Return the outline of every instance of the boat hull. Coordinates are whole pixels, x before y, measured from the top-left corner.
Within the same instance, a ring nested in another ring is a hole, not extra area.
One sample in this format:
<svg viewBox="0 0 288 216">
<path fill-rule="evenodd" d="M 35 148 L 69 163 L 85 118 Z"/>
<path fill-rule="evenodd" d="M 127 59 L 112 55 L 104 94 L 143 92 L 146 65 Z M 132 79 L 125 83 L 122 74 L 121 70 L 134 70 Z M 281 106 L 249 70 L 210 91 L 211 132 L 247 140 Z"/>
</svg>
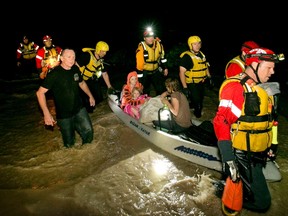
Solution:
<svg viewBox="0 0 288 216">
<path fill-rule="evenodd" d="M 111 109 L 125 124 L 151 143 L 165 151 L 174 155 L 181 158 L 191 162 L 208 168 L 213 170 L 222 171 L 222 164 L 218 148 L 215 146 L 207 146 L 200 143 L 196 141 L 191 141 L 185 140 L 178 136 L 174 135 L 158 130 L 157 130 L 150 126 L 143 124 L 136 119 L 132 117 L 127 114 L 119 107 L 118 98 L 116 95 L 108 95 L 108 104 Z"/>
</svg>

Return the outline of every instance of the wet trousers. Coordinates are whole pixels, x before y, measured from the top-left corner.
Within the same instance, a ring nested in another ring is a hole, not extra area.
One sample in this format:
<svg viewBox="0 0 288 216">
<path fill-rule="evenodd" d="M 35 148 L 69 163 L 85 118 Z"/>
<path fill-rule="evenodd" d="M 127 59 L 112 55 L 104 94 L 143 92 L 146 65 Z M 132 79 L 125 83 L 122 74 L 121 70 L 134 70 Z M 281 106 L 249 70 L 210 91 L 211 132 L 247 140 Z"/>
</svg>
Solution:
<svg viewBox="0 0 288 216">
<path fill-rule="evenodd" d="M 165 82 L 165 78 L 163 74 L 164 73 L 159 72 L 159 70 L 154 71 L 156 72 L 143 71 L 143 77 L 141 78 L 139 78 L 139 82 L 141 82 L 144 88 L 143 91 L 144 94 L 149 94 L 147 95 L 151 96 L 151 85 L 153 86 L 156 93 L 156 96 L 161 94 L 166 91 Z"/>
<path fill-rule="evenodd" d="M 64 146 L 68 148 L 74 146 L 75 142 L 75 132 L 76 130 L 79 134 L 82 140 L 82 144 L 91 143 L 93 139 L 93 128 L 91 120 L 89 115 L 85 108 L 83 107 L 78 113 L 70 118 L 62 119 L 57 119 L 57 124 L 59 125 L 62 137 L 64 144 Z"/>
<path fill-rule="evenodd" d="M 239 169 L 240 174 L 243 181 L 243 196 L 244 194 L 243 207 L 253 211 L 264 212 L 268 210 L 271 204 L 271 197 L 265 177 L 262 170 L 266 163 L 266 152 L 256 153 L 250 152 L 250 157 L 246 151 L 236 150 L 235 152 L 236 162 Z"/>
<path fill-rule="evenodd" d="M 202 83 L 191 83 L 187 84 L 187 88 L 188 88 L 190 93 L 189 96 L 188 101 L 189 99 L 191 103 L 190 108 L 194 108 L 194 115 L 198 118 L 200 118 L 202 114 L 201 114 L 203 106 L 204 94 L 205 87 L 204 83 L 200 82 Z"/>
</svg>

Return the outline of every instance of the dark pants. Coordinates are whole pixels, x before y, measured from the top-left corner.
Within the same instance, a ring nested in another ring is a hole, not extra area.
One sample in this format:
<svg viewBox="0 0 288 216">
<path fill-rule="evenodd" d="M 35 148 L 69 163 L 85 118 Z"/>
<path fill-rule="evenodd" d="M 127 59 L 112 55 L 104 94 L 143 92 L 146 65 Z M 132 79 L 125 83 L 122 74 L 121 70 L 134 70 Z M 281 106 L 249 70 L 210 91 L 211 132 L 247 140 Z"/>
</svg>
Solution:
<svg viewBox="0 0 288 216">
<path fill-rule="evenodd" d="M 57 124 L 59 125 L 62 136 L 63 142 L 64 142 L 64 146 L 68 148 L 74 146 L 75 142 L 75 130 L 78 132 L 81 137 L 82 141 L 82 144 L 91 143 L 93 139 L 93 128 L 91 120 L 89 115 L 85 108 L 82 108 L 76 115 L 70 118 L 62 119 L 57 119 Z"/>
<path fill-rule="evenodd" d="M 143 77 L 141 78 L 139 78 L 139 82 L 141 82 L 144 88 L 143 91 L 144 94 L 152 95 L 150 93 L 151 89 L 151 85 L 153 86 L 156 92 L 156 95 L 159 95 L 166 91 L 165 83 L 165 79 L 164 75 L 157 70 L 154 72 L 143 71 Z"/>
<path fill-rule="evenodd" d="M 239 169 L 240 174 L 243 181 L 243 196 L 244 194 L 243 207 L 253 211 L 264 212 L 268 210 L 271 204 L 271 197 L 265 177 L 263 173 L 262 169 L 266 162 L 266 152 L 260 153 L 251 153 L 251 156 L 248 155 L 246 151 L 242 151 L 236 150 L 235 154 L 236 158 L 236 162 Z"/>
<path fill-rule="evenodd" d="M 194 108 L 194 115 L 198 118 L 200 118 L 202 116 L 201 112 L 202 112 L 204 96 L 205 87 L 204 83 L 200 82 L 202 83 L 191 83 L 187 84 L 187 86 L 190 92 L 188 100 L 189 99 L 191 103 L 190 106 L 190 108 Z"/>
<path fill-rule="evenodd" d="M 31 74 L 36 74 L 38 73 L 36 67 L 36 63 L 35 58 L 29 60 L 27 59 L 22 59 L 21 61 L 21 65 L 18 69 L 18 74 L 15 76 L 18 76 L 22 78 L 29 78 L 33 75 Z"/>
<path fill-rule="evenodd" d="M 183 132 L 184 132 L 189 129 L 188 128 L 184 128 L 179 125 L 173 120 L 163 120 L 159 121 L 156 120 L 152 121 L 154 125 L 154 126 L 158 127 L 162 130 L 163 129 L 168 131 L 166 132 L 169 132 L 173 134 L 177 134 Z"/>
</svg>

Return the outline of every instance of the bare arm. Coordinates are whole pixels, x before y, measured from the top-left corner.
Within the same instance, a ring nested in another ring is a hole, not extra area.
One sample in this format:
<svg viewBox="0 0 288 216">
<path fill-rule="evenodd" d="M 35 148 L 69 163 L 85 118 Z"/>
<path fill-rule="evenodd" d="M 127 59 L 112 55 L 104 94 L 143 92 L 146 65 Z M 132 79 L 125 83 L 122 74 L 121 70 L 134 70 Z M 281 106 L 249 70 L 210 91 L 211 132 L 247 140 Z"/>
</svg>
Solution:
<svg viewBox="0 0 288 216">
<path fill-rule="evenodd" d="M 36 93 L 38 101 L 39 104 L 43 112 L 44 117 L 44 121 L 45 125 L 49 125 L 53 126 L 57 123 L 56 122 L 50 112 L 48 108 L 46 99 L 46 95 L 45 94 L 49 90 L 43 87 L 39 87 L 38 91 Z"/>
<path fill-rule="evenodd" d="M 179 101 L 175 98 L 171 98 L 171 103 L 165 98 L 161 98 L 162 103 L 167 105 L 170 111 L 176 116 L 178 115 L 179 111 Z"/>
<path fill-rule="evenodd" d="M 83 81 L 79 83 L 79 86 L 85 93 L 89 98 L 90 106 L 95 106 L 95 100 L 88 86 L 84 80 Z"/>
</svg>

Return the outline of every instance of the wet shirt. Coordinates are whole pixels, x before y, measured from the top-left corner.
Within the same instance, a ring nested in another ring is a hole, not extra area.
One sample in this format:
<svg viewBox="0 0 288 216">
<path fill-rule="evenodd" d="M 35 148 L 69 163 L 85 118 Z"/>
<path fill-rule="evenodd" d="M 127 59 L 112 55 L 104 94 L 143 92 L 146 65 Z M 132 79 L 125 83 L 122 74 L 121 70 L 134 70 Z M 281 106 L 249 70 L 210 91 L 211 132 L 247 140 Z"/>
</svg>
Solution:
<svg viewBox="0 0 288 216">
<path fill-rule="evenodd" d="M 61 119 L 69 118 L 73 116 L 78 113 L 83 106 L 82 101 L 80 95 L 80 90 L 79 83 L 83 81 L 79 68 L 74 64 L 70 70 L 66 70 L 60 66 L 55 67 L 47 76 L 41 85 L 43 87 L 48 89 L 52 91 L 55 103 L 56 111 L 56 118 Z"/>
</svg>

